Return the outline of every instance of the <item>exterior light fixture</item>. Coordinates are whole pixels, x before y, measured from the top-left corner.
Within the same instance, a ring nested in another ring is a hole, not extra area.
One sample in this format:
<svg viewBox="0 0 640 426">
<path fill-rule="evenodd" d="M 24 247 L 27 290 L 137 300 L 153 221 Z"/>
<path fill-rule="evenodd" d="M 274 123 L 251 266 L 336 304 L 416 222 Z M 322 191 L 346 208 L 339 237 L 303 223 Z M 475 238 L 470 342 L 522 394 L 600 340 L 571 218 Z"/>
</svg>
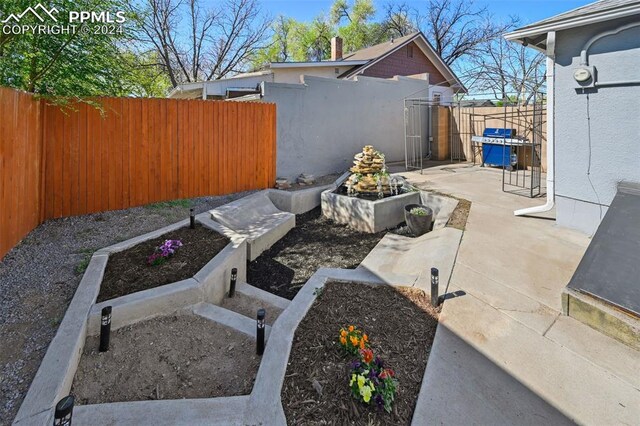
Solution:
<svg viewBox="0 0 640 426">
<path fill-rule="evenodd" d="M 56 404 L 54 416 L 54 426 L 71 426 L 72 422 L 72 415 L 74 403 L 74 397 L 70 395 L 63 398 Z"/>
<path fill-rule="evenodd" d="M 439 270 L 436 268 L 431 268 L 431 305 L 435 308 L 439 307 L 439 294 L 438 296 L 439 288 Z"/>
<path fill-rule="evenodd" d="M 195 217 L 194 208 L 190 208 L 190 229 L 195 229 Z"/>
<path fill-rule="evenodd" d="M 100 340 L 99 351 L 104 352 L 108 351 L 109 347 L 110 337 L 111 319 L 112 315 L 112 306 L 107 306 L 102 309 L 101 314 L 101 319 Z"/>
<path fill-rule="evenodd" d="M 258 355 L 263 355 L 265 346 L 265 321 L 266 313 L 265 309 L 262 308 L 257 311 L 257 334 L 256 347 Z"/>
<path fill-rule="evenodd" d="M 231 276 L 229 294 L 228 293 L 229 298 L 233 298 L 235 294 L 236 285 L 237 279 L 237 268 L 232 268 L 231 272 Z"/>
</svg>

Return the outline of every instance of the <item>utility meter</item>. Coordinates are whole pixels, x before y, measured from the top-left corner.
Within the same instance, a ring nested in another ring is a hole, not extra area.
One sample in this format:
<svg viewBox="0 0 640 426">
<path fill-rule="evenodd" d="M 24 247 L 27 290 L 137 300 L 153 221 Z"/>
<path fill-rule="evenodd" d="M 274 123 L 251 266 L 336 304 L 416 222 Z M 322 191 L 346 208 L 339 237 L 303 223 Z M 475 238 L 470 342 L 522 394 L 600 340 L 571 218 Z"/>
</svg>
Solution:
<svg viewBox="0 0 640 426">
<path fill-rule="evenodd" d="M 574 71 L 574 79 L 579 82 L 585 82 L 592 78 L 591 72 L 589 69 L 585 68 L 579 68 Z"/>
<path fill-rule="evenodd" d="M 577 82 L 579 87 L 594 87 L 595 79 L 596 81 L 595 74 L 595 68 L 591 66 L 580 66 L 573 71 L 573 79 Z"/>
</svg>

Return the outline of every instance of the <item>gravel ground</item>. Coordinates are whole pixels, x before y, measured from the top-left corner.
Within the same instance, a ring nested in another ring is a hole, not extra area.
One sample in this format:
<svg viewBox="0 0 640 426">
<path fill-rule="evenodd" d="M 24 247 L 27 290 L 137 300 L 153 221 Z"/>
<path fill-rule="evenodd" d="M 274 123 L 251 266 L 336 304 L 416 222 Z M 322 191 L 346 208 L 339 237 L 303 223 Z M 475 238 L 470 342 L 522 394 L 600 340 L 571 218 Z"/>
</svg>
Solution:
<svg viewBox="0 0 640 426">
<path fill-rule="evenodd" d="M 0 424 L 8 425 L 15 416 L 34 376 L 82 277 L 82 271 L 91 255 L 95 250 L 165 226 L 188 217 L 190 205 L 198 214 L 242 197 L 249 193 L 239 193 L 226 196 L 210 197 L 156 204 L 128 209 L 47 221 L 33 231 L 0 262 L 0 358 Z"/>
</svg>

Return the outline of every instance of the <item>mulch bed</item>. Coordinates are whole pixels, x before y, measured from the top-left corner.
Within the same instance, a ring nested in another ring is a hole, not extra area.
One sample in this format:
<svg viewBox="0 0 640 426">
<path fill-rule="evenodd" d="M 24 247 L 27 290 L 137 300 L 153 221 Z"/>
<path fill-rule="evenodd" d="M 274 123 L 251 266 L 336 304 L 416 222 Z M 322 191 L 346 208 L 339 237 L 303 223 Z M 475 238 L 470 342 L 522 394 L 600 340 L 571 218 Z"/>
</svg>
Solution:
<svg viewBox="0 0 640 426">
<path fill-rule="evenodd" d="M 345 225 L 336 223 L 322 216 L 320 206 L 310 212 L 296 216 L 296 227 L 255 260 L 248 265 L 247 274 L 248 282 L 252 285 L 285 298 L 292 299 L 311 276 L 321 267 L 352 269 L 356 268 L 387 232 L 369 234 L 354 230 Z"/>
<path fill-rule="evenodd" d="M 110 255 L 97 300 L 99 302 L 190 278 L 192 277 L 229 243 L 229 239 L 215 231 L 201 225 L 196 225 L 195 230 L 187 227 L 166 233 L 160 237 L 141 243 L 124 251 Z M 150 255 L 154 253 L 155 249 L 169 239 L 181 241 L 183 245 L 163 264 L 154 266 L 148 265 L 147 260 Z"/>
<path fill-rule="evenodd" d="M 386 425 L 391 424 L 408 425 L 411 421 L 429 354 L 436 330 L 438 313 L 431 307 L 425 293 L 418 289 L 383 286 L 373 286 L 357 283 L 340 283 L 328 282 L 296 330 L 281 395 L 288 424 L 323 425 Z M 375 354 L 385 359 L 385 365 L 395 370 L 399 384 L 395 402 L 391 413 L 376 409 L 375 404 L 368 405 L 358 402 L 351 396 L 349 388 L 349 367 L 352 357 L 345 355 L 338 341 L 340 328 L 354 325 L 369 335 L 371 346 Z M 321 393 L 313 386 L 315 380 L 321 385 Z"/>
</svg>

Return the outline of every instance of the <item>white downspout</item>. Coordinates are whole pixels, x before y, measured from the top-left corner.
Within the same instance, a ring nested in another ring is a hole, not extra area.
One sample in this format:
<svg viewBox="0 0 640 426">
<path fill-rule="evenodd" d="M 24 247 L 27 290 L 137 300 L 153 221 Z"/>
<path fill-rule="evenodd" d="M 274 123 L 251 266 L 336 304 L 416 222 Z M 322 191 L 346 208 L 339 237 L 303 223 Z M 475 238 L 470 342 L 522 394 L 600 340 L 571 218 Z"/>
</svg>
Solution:
<svg viewBox="0 0 640 426">
<path fill-rule="evenodd" d="M 556 34 L 554 30 L 547 34 L 546 64 L 547 92 L 547 190 L 547 199 L 544 205 L 514 211 L 514 216 L 519 216 L 535 214 L 549 211 L 554 207 L 555 195 L 554 181 L 555 177 L 555 159 L 554 150 L 555 131 L 554 120 L 555 110 L 554 106 L 555 88 L 555 38 Z"/>
</svg>

